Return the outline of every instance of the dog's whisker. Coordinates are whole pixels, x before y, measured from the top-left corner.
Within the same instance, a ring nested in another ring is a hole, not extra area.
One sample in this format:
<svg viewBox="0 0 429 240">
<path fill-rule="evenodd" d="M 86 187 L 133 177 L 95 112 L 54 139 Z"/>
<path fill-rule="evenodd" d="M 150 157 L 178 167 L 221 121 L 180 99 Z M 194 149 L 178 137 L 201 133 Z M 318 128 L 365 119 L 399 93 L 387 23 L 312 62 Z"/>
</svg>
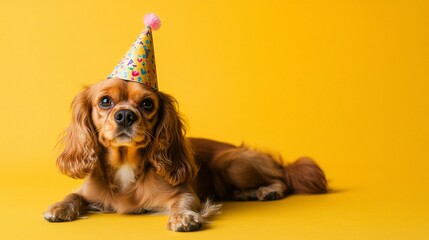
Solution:
<svg viewBox="0 0 429 240">
<path fill-rule="evenodd" d="M 148 144 L 152 144 L 155 139 L 149 132 L 145 131 L 144 134 L 147 138 L 147 140 Z"/>
<path fill-rule="evenodd" d="M 146 131 L 144 132 L 147 137 L 148 135 L 151 139 L 155 140 L 155 138 L 150 132 Z"/>
</svg>

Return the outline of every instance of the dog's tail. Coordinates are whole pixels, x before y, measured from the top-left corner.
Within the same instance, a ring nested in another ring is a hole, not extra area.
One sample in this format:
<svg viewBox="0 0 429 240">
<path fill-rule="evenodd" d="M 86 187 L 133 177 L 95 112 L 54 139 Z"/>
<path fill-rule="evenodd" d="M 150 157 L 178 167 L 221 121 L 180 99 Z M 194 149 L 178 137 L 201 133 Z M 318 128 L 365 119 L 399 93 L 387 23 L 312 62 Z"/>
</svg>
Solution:
<svg viewBox="0 0 429 240">
<path fill-rule="evenodd" d="M 208 220 L 214 216 L 219 215 L 221 212 L 222 205 L 221 204 L 213 203 L 213 201 L 209 199 L 207 199 L 203 205 L 200 211 L 200 214 L 206 224 L 208 222 L 210 221 Z"/>
<path fill-rule="evenodd" d="M 322 194 L 328 192 L 328 188 L 327 181 L 325 175 L 323 171 L 312 159 L 307 157 L 303 157 L 288 165 L 284 166 L 285 178 L 286 184 L 292 193 L 305 194 Z"/>
</svg>

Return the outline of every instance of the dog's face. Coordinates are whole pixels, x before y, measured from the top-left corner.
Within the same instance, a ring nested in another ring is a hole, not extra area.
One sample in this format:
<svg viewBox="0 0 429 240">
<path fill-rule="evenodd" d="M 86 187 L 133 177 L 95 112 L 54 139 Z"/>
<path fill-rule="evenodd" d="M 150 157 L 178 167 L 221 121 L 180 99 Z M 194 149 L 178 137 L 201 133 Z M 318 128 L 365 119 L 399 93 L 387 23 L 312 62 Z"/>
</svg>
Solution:
<svg viewBox="0 0 429 240">
<path fill-rule="evenodd" d="M 157 93 L 149 87 L 139 83 L 121 80 L 122 79 L 113 78 L 101 82 L 90 87 L 89 92 L 91 107 L 91 118 L 95 128 L 97 129 L 99 142 L 106 147 L 116 147 L 120 146 L 137 147 L 146 147 L 153 139 L 154 129 L 158 119 L 158 113 L 160 106 L 160 100 Z"/>
<path fill-rule="evenodd" d="M 74 98 L 72 105 L 72 121 L 63 139 L 64 149 L 57 159 L 57 164 L 61 172 L 74 178 L 83 178 L 94 170 L 95 166 L 100 166 L 99 161 L 101 157 L 112 159 L 111 154 L 119 148 L 130 148 L 134 150 L 144 148 L 140 153 L 146 156 L 135 157 L 147 161 L 156 168 L 156 173 L 164 177 L 170 184 L 175 185 L 192 180 L 196 172 L 196 168 L 193 161 L 192 150 L 185 138 L 185 127 L 177 109 L 177 101 L 169 95 L 155 90 L 140 83 L 127 81 L 116 78 L 111 78 L 87 87 Z"/>
</svg>

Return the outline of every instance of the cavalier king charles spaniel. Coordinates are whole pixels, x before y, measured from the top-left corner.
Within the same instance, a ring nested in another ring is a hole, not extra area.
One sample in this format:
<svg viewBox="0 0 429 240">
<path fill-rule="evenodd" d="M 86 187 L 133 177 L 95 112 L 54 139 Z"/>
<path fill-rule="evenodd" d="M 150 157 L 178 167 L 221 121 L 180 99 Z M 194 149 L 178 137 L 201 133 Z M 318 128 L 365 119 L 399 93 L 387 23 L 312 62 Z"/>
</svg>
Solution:
<svg viewBox="0 0 429 240">
<path fill-rule="evenodd" d="M 268 154 L 259 152 L 243 146 L 237 146 L 205 139 L 186 138 L 184 124 L 177 110 L 177 103 L 173 97 L 139 83 L 112 78 L 100 82 L 86 88 L 74 98 L 72 105 L 72 121 L 63 139 L 64 149 L 57 159 L 57 165 L 62 173 L 74 178 L 86 178 L 79 190 L 66 196 L 64 200 L 53 204 L 44 212 L 44 218 L 51 222 L 72 221 L 91 211 L 114 212 L 124 214 L 165 211 L 169 211 L 168 229 L 174 231 L 194 231 L 200 229 L 210 216 L 217 214 L 220 210 L 220 205 L 214 203 L 210 200 L 276 200 L 292 193 L 308 193 L 315 194 L 327 192 L 327 182 L 323 172 L 310 158 L 302 158 L 288 165 Z"/>
</svg>

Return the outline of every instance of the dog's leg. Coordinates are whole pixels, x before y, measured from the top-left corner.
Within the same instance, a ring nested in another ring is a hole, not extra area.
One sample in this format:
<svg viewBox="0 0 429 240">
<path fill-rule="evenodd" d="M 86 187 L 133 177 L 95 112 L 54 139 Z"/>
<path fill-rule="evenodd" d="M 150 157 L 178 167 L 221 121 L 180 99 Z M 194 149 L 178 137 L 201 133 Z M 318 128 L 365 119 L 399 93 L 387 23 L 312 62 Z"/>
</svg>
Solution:
<svg viewBox="0 0 429 240">
<path fill-rule="evenodd" d="M 286 191 L 286 185 L 280 182 L 276 183 L 274 183 L 268 186 L 264 186 L 257 188 L 259 189 L 243 190 L 236 190 L 233 195 L 234 200 L 244 201 L 249 200 L 258 200 L 262 201 L 277 200 L 283 198 Z"/>
<path fill-rule="evenodd" d="M 201 215 L 197 212 L 200 208 L 200 203 L 198 199 L 195 194 L 189 193 L 182 193 L 173 198 L 170 208 L 170 215 L 168 225 L 168 229 L 172 231 L 181 232 L 195 231 L 201 228 L 203 224 L 204 220 Z"/>
<path fill-rule="evenodd" d="M 231 192 L 229 196 L 224 193 L 225 198 L 231 198 L 235 200 L 259 200 L 263 201 L 280 199 L 284 197 L 288 190 L 284 179 L 284 169 L 280 161 L 277 161 L 269 155 L 258 152 L 244 147 L 238 147 L 219 153 L 213 161 L 211 165 L 218 178 L 214 180 L 220 183 L 216 184 L 222 186 L 221 182 L 232 187 L 235 191 Z"/>
<path fill-rule="evenodd" d="M 65 197 L 63 201 L 55 203 L 48 207 L 48 208 L 44 213 L 44 217 L 47 221 L 52 222 L 60 222 L 71 221 L 75 220 L 80 216 L 86 213 L 88 205 L 88 202 L 80 195 L 76 193 L 72 193 Z"/>
</svg>

